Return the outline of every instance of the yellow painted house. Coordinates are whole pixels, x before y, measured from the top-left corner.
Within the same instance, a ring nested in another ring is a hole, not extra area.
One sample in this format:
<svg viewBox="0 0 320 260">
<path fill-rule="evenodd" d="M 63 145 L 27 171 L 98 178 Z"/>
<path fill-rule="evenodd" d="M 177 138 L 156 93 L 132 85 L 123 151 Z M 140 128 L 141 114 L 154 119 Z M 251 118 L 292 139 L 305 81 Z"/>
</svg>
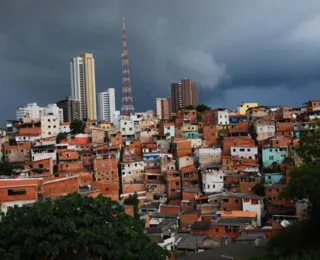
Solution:
<svg viewBox="0 0 320 260">
<path fill-rule="evenodd" d="M 246 115 L 246 113 L 249 108 L 258 107 L 258 103 L 247 103 L 241 102 L 240 105 L 240 107 L 238 107 L 238 113 L 242 115 Z"/>
</svg>

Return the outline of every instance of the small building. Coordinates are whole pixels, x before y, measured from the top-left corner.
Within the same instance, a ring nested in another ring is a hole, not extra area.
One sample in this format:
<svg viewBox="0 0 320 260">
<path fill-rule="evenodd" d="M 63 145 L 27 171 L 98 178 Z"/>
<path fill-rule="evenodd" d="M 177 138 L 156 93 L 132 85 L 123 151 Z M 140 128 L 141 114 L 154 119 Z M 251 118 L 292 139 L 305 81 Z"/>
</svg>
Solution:
<svg viewBox="0 0 320 260">
<path fill-rule="evenodd" d="M 56 137 L 59 133 L 59 128 L 60 124 L 59 123 L 59 119 L 57 115 L 45 115 L 41 116 L 41 138 Z"/>
<path fill-rule="evenodd" d="M 201 171 L 202 177 L 202 189 L 205 194 L 211 193 L 215 193 L 223 191 L 224 187 L 224 178 L 225 174 L 224 172 L 213 167 L 206 167 Z"/>
<path fill-rule="evenodd" d="M 211 148 L 199 148 L 199 161 L 200 165 L 204 167 L 210 165 L 221 165 L 221 157 L 222 151 L 220 147 L 215 147 Z"/>
<path fill-rule="evenodd" d="M 258 158 L 258 147 L 252 146 L 246 147 L 248 146 L 232 146 L 231 149 L 231 156 L 235 156 L 241 158 L 245 158 L 255 160 L 259 159 Z"/>
<path fill-rule="evenodd" d="M 264 173 L 264 182 L 267 184 L 279 183 L 282 178 L 283 178 L 283 174 L 281 172 L 279 173 Z"/>
<path fill-rule="evenodd" d="M 258 103 L 249 103 L 241 102 L 240 105 L 240 107 L 238 107 L 237 112 L 242 115 L 246 115 L 247 110 L 250 108 L 258 107 Z"/>
<path fill-rule="evenodd" d="M 42 178 L 22 179 L 0 179 L 0 194 L 1 212 L 6 213 L 9 208 L 16 206 L 20 207 L 26 204 L 34 203 L 41 197 L 42 191 Z"/>
<path fill-rule="evenodd" d="M 264 197 L 259 196 L 255 195 L 244 195 L 242 199 L 242 207 L 243 211 L 255 212 L 256 213 L 257 225 L 260 226 L 262 225 L 262 218 L 264 214 Z"/>
<path fill-rule="evenodd" d="M 284 147 L 266 147 L 262 148 L 262 157 L 263 167 L 267 168 L 268 167 L 272 165 L 274 163 L 281 164 L 288 156 L 288 147 L 286 146 L 282 146 Z"/>
</svg>

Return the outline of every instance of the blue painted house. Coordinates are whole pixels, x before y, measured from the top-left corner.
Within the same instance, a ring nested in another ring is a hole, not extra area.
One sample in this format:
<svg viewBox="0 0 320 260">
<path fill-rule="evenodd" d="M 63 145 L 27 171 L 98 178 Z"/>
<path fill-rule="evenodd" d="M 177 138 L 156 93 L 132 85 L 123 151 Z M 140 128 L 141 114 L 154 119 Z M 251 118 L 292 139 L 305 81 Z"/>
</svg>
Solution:
<svg viewBox="0 0 320 260">
<path fill-rule="evenodd" d="M 264 176 L 264 181 L 266 184 L 273 183 L 271 184 L 275 183 L 279 183 L 279 182 L 283 176 L 282 173 L 265 173 Z"/>
<path fill-rule="evenodd" d="M 199 138 L 199 132 L 197 131 L 185 131 L 187 132 L 183 132 L 182 135 L 183 136 L 191 139 L 195 139 Z"/>
<path fill-rule="evenodd" d="M 284 146 L 282 147 L 266 147 L 262 149 L 262 157 L 263 167 L 267 168 L 275 162 L 278 164 L 281 164 L 284 160 L 284 159 L 288 157 L 288 147 Z"/>
</svg>

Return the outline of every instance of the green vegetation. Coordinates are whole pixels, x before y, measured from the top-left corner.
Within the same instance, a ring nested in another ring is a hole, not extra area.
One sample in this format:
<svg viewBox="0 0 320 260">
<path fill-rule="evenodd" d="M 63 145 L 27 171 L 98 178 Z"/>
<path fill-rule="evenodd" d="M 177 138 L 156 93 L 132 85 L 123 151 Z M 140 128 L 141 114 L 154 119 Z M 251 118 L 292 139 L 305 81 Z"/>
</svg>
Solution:
<svg viewBox="0 0 320 260">
<path fill-rule="evenodd" d="M 60 133 L 57 135 L 56 142 L 57 143 L 61 143 L 59 142 L 67 138 L 67 133 Z"/>
<path fill-rule="evenodd" d="M 127 205 L 133 205 L 134 209 L 134 217 L 139 220 L 140 218 L 138 204 L 139 206 L 139 201 L 137 193 L 135 192 L 132 196 L 130 193 L 129 197 L 124 200 L 124 204 Z"/>
<path fill-rule="evenodd" d="M 261 196 L 265 196 L 265 189 L 263 184 L 259 183 L 258 182 L 255 186 L 255 188 L 254 186 L 252 190 L 256 195 Z"/>
<path fill-rule="evenodd" d="M 201 121 L 202 119 L 202 113 L 206 111 L 212 109 L 206 105 L 202 103 L 203 104 L 200 104 L 195 107 L 192 105 L 186 106 L 183 108 L 178 109 L 178 110 L 182 109 L 186 109 L 191 110 L 196 109 L 196 114 L 197 112 L 196 117 L 198 121 Z"/>
<path fill-rule="evenodd" d="M 200 104 L 196 106 L 196 110 L 201 113 L 202 113 L 211 109 L 211 107 L 209 107 L 206 105 L 202 103 L 203 104 Z"/>
<path fill-rule="evenodd" d="M 2 215 L 2 220 L 0 224 L 0 259 L 76 259 L 143 259 L 147 260 L 152 259 L 165 259 L 169 253 L 155 244 L 143 233 L 143 225 L 134 218 L 126 214 L 123 207 L 116 202 L 101 196 L 101 195 L 96 198 L 84 197 L 79 194 L 73 194 L 53 201 L 44 201 L 38 202 L 32 207 L 16 207 L 8 210 L 7 215 Z"/>
<path fill-rule="evenodd" d="M 13 166 L 11 165 L 6 161 L 1 161 L 0 164 L 0 175 L 11 175 L 13 170 Z"/>
<path fill-rule="evenodd" d="M 82 133 L 84 133 L 85 125 L 85 123 L 81 120 L 75 119 L 77 120 L 73 120 L 70 125 L 71 133 L 74 135 Z"/>
<path fill-rule="evenodd" d="M 309 260 L 316 259 L 320 259 L 320 253 L 319 249 L 320 241 L 320 186 L 320 130 L 311 129 L 308 131 L 304 132 L 300 140 L 300 143 L 296 150 L 298 155 L 303 160 L 303 164 L 295 167 L 290 172 L 291 178 L 282 195 L 284 197 L 288 199 L 299 200 L 305 199 L 309 202 L 308 213 L 308 218 L 279 231 L 275 236 L 271 238 L 267 246 L 267 248 L 270 253 L 264 257 L 251 258 L 256 260 L 283 259 L 293 260 L 296 259 L 304 259 Z"/>
</svg>

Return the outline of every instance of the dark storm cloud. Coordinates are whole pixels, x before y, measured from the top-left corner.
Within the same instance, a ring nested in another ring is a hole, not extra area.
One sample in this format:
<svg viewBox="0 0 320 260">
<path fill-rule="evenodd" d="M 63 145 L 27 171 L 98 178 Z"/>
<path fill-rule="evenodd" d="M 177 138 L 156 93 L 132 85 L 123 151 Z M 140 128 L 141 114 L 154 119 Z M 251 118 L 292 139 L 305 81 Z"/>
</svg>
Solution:
<svg viewBox="0 0 320 260">
<path fill-rule="evenodd" d="M 87 1 L 81 0 L 36 1 L 2 0 L 0 4 L 0 85 L 1 91 L 0 100 L 2 107 L 0 114 L 1 126 L 5 118 L 14 118 L 16 106 L 32 102 L 44 105 L 54 102 L 70 94 L 69 58 L 84 52 L 92 52 L 96 60 L 96 76 L 97 92 L 109 87 L 116 88 L 117 97 L 119 102 L 121 93 L 121 16 L 126 14 L 128 37 L 128 46 L 134 99 L 137 111 L 150 108 L 154 97 L 168 96 L 170 92 L 170 83 L 188 77 L 197 82 L 199 89 L 199 101 L 215 106 L 224 106 L 235 107 L 241 100 L 256 100 L 262 103 L 285 103 L 291 105 L 298 105 L 306 99 L 319 97 L 320 93 L 320 30 L 320 2 L 316 0 L 249 1 L 181 0 L 172 1 L 166 0 Z"/>
</svg>

